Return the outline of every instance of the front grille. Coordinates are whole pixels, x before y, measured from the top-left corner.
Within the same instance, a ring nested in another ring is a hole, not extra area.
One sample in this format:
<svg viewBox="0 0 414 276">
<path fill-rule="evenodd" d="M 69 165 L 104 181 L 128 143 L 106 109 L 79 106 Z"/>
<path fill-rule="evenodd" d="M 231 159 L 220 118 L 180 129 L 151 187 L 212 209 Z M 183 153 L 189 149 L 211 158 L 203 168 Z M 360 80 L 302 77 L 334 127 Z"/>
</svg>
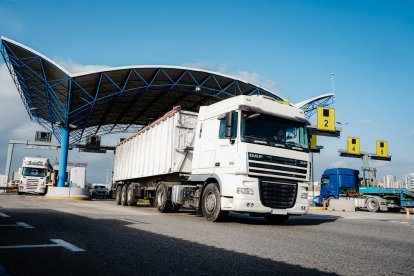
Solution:
<svg viewBox="0 0 414 276">
<path fill-rule="evenodd" d="M 271 177 L 273 178 L 290 180 L 307 181 L 308 175 L 308 163 L 307 161 L 288 158 L 254 153 L 248 153 L 248 168 L 249 175 L 253 176 L 264 177 Z"/>
<path fill-rule="evenodd" d="M 29 189 L 36 189 L 39 185 L 39 180 L 37 179 L 27 179 L 26 186 Z"/>
<path fill-rule="evenodd" d="M 296 200 L 297 188 L 297 183 L 290 181 L 270 179 L 266 178 L 262 178 L 260 181 L 259 187 L 261 203 L 266 207 L 283 209 L 290 208 L 294 206 Z"/>
</svg>

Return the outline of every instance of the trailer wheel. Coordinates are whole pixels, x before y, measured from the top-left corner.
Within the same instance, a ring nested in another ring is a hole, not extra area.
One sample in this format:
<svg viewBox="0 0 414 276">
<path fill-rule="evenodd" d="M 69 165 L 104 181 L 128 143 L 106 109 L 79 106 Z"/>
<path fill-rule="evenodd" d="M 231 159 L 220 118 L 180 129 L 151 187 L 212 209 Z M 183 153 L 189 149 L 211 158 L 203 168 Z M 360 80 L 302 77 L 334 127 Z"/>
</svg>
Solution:
<svg viewBox="0 0 414 276">
<path fill-rule="evenodd" d="M 128 185 L 124 185 L 122 188 L 121 195 L 121 203 L 123 206 L 127 206 L 128 205 L 127 200 L 127 195 Z"/>
<path fill-rule="evenodd" d="M 127 205 L 129 206 L 133 206 L 137 204 L 138 200 L 134 195 L 134 187 L 133 185 L 129 185 L 127 189 Z"/>
<path fill-rule="evenodd" d="M 221 211 L 221 198 L 219 190 L 218 185 L 217 183 L 211 183 L 206 186 L 203 193 L 201 202 L 202 206 L 201 207 L 203 215 L 206 219 L 206 220 L 215 222 L 216 221 L 220 221 L 224 219 L 228 214 L 229 213 L 225 211 Z"/>
<path fill-rule="evenodd" d="M 368 210 L 368 211 L 373 212 L 377 212 L 379 208 L 380 207 L 379 202 L 376 198 L 370 197 L 372 198 L 368 198 L 366 202 L 366 206 Z"/>
<path fill-rule="evenodd" d="M 171 200 L 168 199 L 168 188 L 165 184 L 161 183 L 158 187 L 156 191 L 156 207 L 158 211 L 162 213 L 171 212 L 173 208 L 173 206 Z"/>
<path fill-rule="evenodd" d="M 115 199 L 115 201 L 117 205 L 121 205 L 122 190 L 122 186 L 118 186 L 116 190 Z"/>
<path fill-rule="evenodd" d="M 288 220 L 289 216 L 290 215 L 278 215 L 266 214 L 265 216 L 265 220 L 270 224 L 281 224 Z"/>
</svg>

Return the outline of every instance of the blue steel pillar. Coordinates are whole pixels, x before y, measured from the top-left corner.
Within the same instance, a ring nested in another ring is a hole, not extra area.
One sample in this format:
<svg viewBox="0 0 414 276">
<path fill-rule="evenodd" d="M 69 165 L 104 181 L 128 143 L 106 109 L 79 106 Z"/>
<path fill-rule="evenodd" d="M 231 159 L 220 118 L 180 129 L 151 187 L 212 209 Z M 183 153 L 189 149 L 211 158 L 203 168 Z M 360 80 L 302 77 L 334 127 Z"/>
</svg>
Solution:
<svg viewBox="0 0 414 276">
<path fill-rule="evenodd" d="M 61 144 L 59 162 L 58 185 L 57 183 L 58 188 L 59 187 L 64 187 L 65 185 L 66 177 L 67 161 L 68 157 L 69 141 L 69 137 L 70 131 L 69 127 L 61 127 Z"/>
</svg>

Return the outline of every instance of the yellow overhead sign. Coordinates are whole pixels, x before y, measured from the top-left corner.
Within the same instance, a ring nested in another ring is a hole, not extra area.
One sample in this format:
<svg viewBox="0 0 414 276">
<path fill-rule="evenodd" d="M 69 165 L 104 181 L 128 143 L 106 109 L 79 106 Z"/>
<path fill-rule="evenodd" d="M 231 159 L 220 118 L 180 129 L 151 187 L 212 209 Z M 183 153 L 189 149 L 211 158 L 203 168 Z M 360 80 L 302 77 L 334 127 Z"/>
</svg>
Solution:
<svg viewBox="0 0 414 276">
<path fill-rule="evenodd" d="M 315 135 L 310 135 L 310 149 L 317 149 L 317 136 Z"/>
<path fill-rule="evenodd" d="M 331 108 L 321 107 L 317 107 L 317 129 L 319 130 L 332 131 L 336 131 L 335 124 L 335 109 Z"/>
<path fill-rule="evenodd" d="M 377 156 L 382 157 L 388 157 L 388 143 L 387 141 L 383 141 L 377 140 L 376 143 L 376 152 Z"/>
<path fill-rule="evenodd" d="M 347 153 L 350 154 L 354 154 L 359 155 L 360 153 L 360 138 L 352 137 L 348 137 L 347 144 Z"/>
</svg>

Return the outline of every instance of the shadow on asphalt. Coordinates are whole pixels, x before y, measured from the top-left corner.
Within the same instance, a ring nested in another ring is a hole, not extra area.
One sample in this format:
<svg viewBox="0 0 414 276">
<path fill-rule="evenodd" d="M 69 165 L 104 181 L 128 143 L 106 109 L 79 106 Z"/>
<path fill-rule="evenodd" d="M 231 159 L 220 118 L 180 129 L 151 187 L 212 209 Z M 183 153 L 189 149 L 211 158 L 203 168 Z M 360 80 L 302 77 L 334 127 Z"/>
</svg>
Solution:
<svg viewBox="0 0 414 276">
<path fill-rule="evenodd" d="M 316 269 L 311 269 L 278 261 L 271 260 L 179 239 L 125 226 L 131 223 L 114 219 L 92 219 L 52 210 L 32 209 L 1 209 L 0 211 L 9 214 L 11 218 L 0 218 L 0 224 L 12 223 L 12 221 L 22 221 L 36 227 L 32 229 L 23 229 L 0 227 L 0 245 L 21 244 L 41 244 L 53 239 L 61 239 L 85 250 L 84 252 L 71 252 L 62 248 L 0 249 L 0 263 L 10 275 L 34 274 L 53 275 L 129 275 L 133 274 L 144 275 L 271 275 L 285 274 L 294 275 L 323 275 L 328 274 Z M 231 221 L 249 223 L 256 220 L 249 219 L 235 218 Z"/>
<path fill-rule="evenodd" d="M 276 226 L 313 226 L 333 222 L 342 217 L 337 216 L 327 215 L 322 215 L 310 214 L 312 215 L 296 216 L 291 216 L 288 220 L 281 224 L 277 224 Z M 244 214 L 231 212 L 228 217 L 222 221 L 217 223 L 236 223 L 250 225 L 275 225 L 266 221 L 263 217 L 259 217 L 251 216 L 248 214 Z M 186 213 L 192 216 L 199 216 L 196 211 L 190 210 L 180 211 L 182 213 Z"/>
</svg>

